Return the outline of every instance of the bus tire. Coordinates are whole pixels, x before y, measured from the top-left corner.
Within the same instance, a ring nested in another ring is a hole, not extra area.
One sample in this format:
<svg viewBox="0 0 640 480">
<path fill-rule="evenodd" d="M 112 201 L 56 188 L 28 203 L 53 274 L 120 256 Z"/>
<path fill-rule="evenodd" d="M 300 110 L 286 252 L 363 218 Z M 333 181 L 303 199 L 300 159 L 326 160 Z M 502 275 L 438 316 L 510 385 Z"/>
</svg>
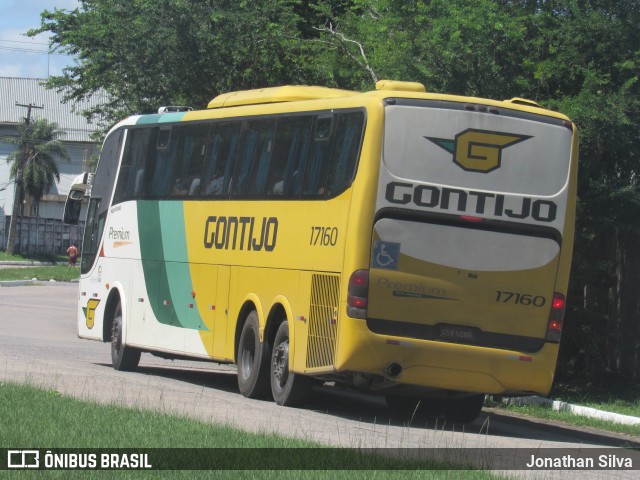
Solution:
<svg viewBox="0 0 640 480">
<path fill-rule="evenodd" d="M 455 423 L 471 423 L 478 417 L 483 407 L 485 396 L 484 394 L 472 394 L 467 396 L 448 399 L 442 406 L 442 413 L 446 420 Z"/>
<path fill-rule="evenodd" d="M 386 396 L 386 400 L 387 406 L 393 415 L 402 419 L 403 420 L 411 420 L 416 416 L 424 414 L 427 409 L 428 411 L 428 405 L 425 405 L 428 400 L 416 397 L 390 394 Z"/>
<path fill-rule="evenodd" d="M 129 347 L 124 344 L 122 332 L 123 322 L 122 308 L 120 302 L 117 303 L 112 323 L 111 352 L 112 364 L 114 369 L 120 371 L 134 371 L 138 366 L 141 354 L 139 350 Z"/>
<path fill-rule="evenodd" d="M 295 406 L 302 405 L 309 398 L 312 389 L 315 383 L 314 379 L 303 375 L 293 373 L 289 371 L 289 342 L 288 321 L 283 321 L 278 329 L 275 338 L 273 351 L 271 357 L 270 373 L 271 383 L 271 390 L 274 400 L 278 405 L 287 406 Z"/>
<path fill-rule="evenodd" d="M 269 392 L 269 363 L 270 351 L 268 342 L 260 343 L 258 314 L 254 309 L 248 316 L 245 322 L 239 339 L 237 360 L 238 378 L 238 383 L 239 389 L 242 395 L 249 398 L 265 398 Z"/>
</svg>

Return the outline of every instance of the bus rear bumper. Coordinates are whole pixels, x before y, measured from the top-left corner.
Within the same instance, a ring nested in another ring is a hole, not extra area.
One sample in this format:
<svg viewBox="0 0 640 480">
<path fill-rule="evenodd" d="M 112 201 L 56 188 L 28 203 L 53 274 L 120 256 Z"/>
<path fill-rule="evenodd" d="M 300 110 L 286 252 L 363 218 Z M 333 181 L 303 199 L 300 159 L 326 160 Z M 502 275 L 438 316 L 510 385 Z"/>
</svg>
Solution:
<svg viewBox="0 0 640 480">
<path fill-rule="evenodd" d="M 348 342 L 339 341 L 335 365 L 337 372 L 352 372 L 386 378 L 387 384 L 403 385 L 439 389 L 490 394 L 512 394 L 533 393 L 547 395 L 553 382 L 559 344 L 545 343 L 541 350 L 533 353 L 435 341 L 386 336 L 371 333 L 363 322 L 348 319 L 354 326 Z"/>
</svg>

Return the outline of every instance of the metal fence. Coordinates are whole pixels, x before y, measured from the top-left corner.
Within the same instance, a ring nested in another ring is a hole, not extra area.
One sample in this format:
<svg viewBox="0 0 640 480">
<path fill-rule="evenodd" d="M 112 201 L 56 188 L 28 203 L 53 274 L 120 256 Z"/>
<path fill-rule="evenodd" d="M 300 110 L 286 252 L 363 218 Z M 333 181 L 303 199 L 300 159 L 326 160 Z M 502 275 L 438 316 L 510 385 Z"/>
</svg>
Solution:
<svg viewBox="0 0 640 480">
<path fill-rule="evenodd" d="M 28 217 L 18 218 L 15 247 L 15 253 L 27 254 L 46 253 L 64 255 L 70 244 L 74 242 L 81 247 L 84 222 L 76 226 L 63 224 L 60 219 Z M 4 222 L 0 222 L 0 250 L 6 250 L 9 228 L 10 217 L 6 216 Z"/>
</svg>

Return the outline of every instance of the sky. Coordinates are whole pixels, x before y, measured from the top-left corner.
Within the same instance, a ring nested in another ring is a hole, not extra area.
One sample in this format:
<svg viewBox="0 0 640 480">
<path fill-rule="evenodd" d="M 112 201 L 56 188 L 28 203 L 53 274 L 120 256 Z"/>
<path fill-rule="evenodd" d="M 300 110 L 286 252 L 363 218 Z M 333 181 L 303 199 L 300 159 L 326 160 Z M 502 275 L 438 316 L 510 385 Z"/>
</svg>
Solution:
<svg viewBox="0 0 640 480">
<path fill-rule="evenodd" d="M 54 8 L 72 10 L 80 5 L 79 0 L 0 0 L 0 77 L 41 78 L 61 74 L 64 67 L 68 65 L 73 65 L 73 57 L 59 54 L 49 54 L 48 34 L 44 34 L 31 38 L 24 35 L 28 29 L 40 27 L 40 13 L 45 10 L 53 11 Z"/>
</svg>

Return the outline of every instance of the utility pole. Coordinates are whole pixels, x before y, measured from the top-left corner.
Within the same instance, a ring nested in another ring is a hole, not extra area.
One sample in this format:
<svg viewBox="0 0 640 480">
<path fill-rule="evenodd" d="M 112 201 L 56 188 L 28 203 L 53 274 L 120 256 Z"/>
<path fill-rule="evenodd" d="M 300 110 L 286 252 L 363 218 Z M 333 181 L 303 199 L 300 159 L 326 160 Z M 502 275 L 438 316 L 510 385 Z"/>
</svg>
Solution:
<svg viewBox="0 0 640 480">
<path fill-rule="evenodd" d="M 11 218 L 6 250 L 9 255 L 13 255 L 15 248 L 15 240 L 17 229 L 17 218 L 20 217 L 20 224 L 22 228 L 22 209 L 23 195 L 22 175 L 27 153 L 27 143 L 23 137 L 22 148 L 22 154 L 18 161 L 15 183 L 13 209 Z M 37 106 L 31 103 L 27 105 L 16 102 L 14 105 L 27 108 L 27 115 L 25 121 L 27 127 L 30 125 L 32 108 L 44 109 L 44 106 Z"/>
</svg>

